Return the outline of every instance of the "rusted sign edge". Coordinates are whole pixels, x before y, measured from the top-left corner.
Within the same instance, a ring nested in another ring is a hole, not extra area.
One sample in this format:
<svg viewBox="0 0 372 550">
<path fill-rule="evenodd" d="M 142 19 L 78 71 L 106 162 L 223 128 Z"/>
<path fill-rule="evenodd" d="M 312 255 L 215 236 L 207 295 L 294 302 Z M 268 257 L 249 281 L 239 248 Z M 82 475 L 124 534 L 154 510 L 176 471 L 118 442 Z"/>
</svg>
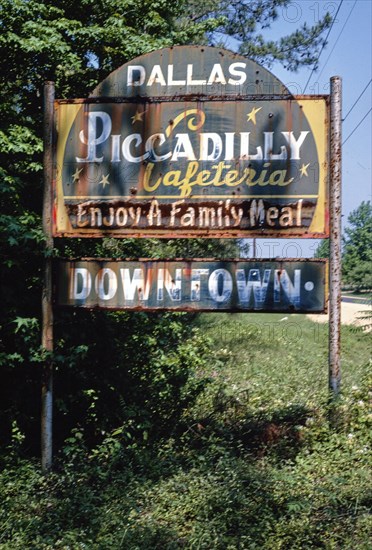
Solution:
<svg viewBox="0 0 372 550">
<path fill-rule="evenodd" d="M 60 238 L 79 238 L 83 237 L 96 238 L 108 237 L 135 238 L 163 238 L 172 239 L 183 238 L 187 239 L 192 238 L 228 239 L 241 238 L 263 238 L 267 237 L 279 239 L 299 238 L 312 239 L 323 239 L 329 236 L 329 232 L 315 233 L 289 232 L 283 235 L 283 230 L 280 232 L 266 230 L 247 230 L 224 232 L 214 232 L 208 229 L 207 231 L 199 230 L 185 232 L 181 230 L 179 231 L 155 230 L 149 231 L 144 229 L 144 231 L 122 230 L 112 230 L 102 231 L 98 230 L 88 230 L 71 233 L 54 231 L 54 236 Z"/>
<path fill-rule="evenodd" d="M 65 228 L 57 230 L 57 224 L 53 223 L 53 236 L 60 238 L 102 238 L 106 236 L 117 238 L 216 238 L 251 238 L 255 237 L 262 238 L 316 238 L 321 239 L 329 237 L 329 225 L 328 204 L 329 190 L 328 171 L 326 168 L 326 179 L 324 187 L 324 214 L 322 231 L 317 232 L 294 228 L 251 228 L 222 229 L 213 227 L 188 229 L 177 227 L 172 228 L 167 227 L 161 228 L 148 227 L 136 228 L 132 226 L 125 228 L 108 229 L 100 228 L 75 228 L 71 231 Z M 317 95 L 263 96 L 259 95 L 233 96 L 216 96 L 214 100 L 235 99 L 245 101 L 249 98 L 259 101 L 276 99 L 282 101 L 307 99 L 313 102 L 317 100 L 325 100 L 326 108 L 325 126 L 329 129 L 329 114 L 330 96 L 325 94 Z M 93 97 L 82 99 L 59 99 L 55 101 L 56 113 L 59 105 L 71 103 L 85 104 L 102 102 L 106 104 L 111 103 L 134 103 L 153 102 L 159 99 L 168 101 L 173 98 L 166 97 L 152 98 L 138 96 L 134 98 L 120 97 L 116 98 L 100 97 Z M 187 96 L 190 101 L 198 101 L 199 97 Z M 325 164 L 329 166 L 328 150 L 325 155 L 326 160 Z M 128 200 L 135 199 L 135 197 L 125 196 L 121 197 Z M 210 100 L 210 96 L 204 96 L 205 103 Z M 54 155 L 56 148 L 56 138 L 53 143 Z M 174 100 L 181 100 L 181 96 L 174 96 Z M 56 192 L 56 181 L 53 181 L 53 188 Z M 156 197 L 148 197 L 148 200 L 153 199 Z M 55 177 L 58 175 L 55 170 Z"/>
<path fill-rule="evenodd" d="M 86 310 L 128 311 L 155 312 L 185 312 L 200 313 L 204 312 L 241 313 L 302 314 L 327 314 L 329 298 L 328 285 L 329 264 L 328 259 L 320 258 L 267 258 L 263 259 L 243 258 L 232 258 L 228 259 L 214 258 L 170 258 L 166 259 L 152 258 L 88 258 L 59 258 L 54 260 L 54 271 L 56 276 L 59 264 L 77 262 L 86 262 L 106 264 L 113 263 L 134 262 L 141 263 L 160 264 L 181 262 L 186 263 L 208 263 L 212 262 L 221 263 L 258 264 L 273 263 L 280 264 L 301 263 L 305 265 L 311 263 L 325 266 L 323 276 L 320 280 L 324 289 L 324 298 L 323 307 L 315 308 L 308 311 L 298 310 L 292 305 L 274 310 L 267 307 L 256 309 L 252 307 L 248 309 L 244 307 L 234 306 L 212 309 L 201 306 L 197 308 L 184 305 L 168 307 L 163 305 L 155 306 L 145 306 L 137 305 L 129 307 L 111 306 L 106 305 L 103 307 L 99 305 L 71 304 L 59 304 L 57 300 L 56 284 L 54 288 L 54 305 L 61 309 L 82 308 Z"/>
<path fill-rule="evenodd" d="M 197 309 L 185 306 L 179 308 L 175 306 L 171 308 L 161 307 L 147 307 L 135 306 L 125 309 L 125 308 L 106 306 L 103 308 L 99 306 L 91 306 L 81 305 L 77 306 L 65 305 L 60 305 L 56 303 L 54 307 L 65 310 L 72 309 L 80 309 L 94 311 L 116 311 L 147 312 L 151 313 L 162 312 L 180 313 L 184 312 L 189 313 L 250 313 L 254 314 L 259 313 L 266 313 L 282 315 L 285 314 L 308 315 L 313 314 L 327 314 L 328 312 L 327 308 L 319 309 L 315 309 L 311 311 L 302 311 L 286 309 L 272 311 L 272 309 L 247 309 L 230 307 L 229 309 L 206 309 L 202 307 Z"/>
<path fill-rule="evenodd" d="M 329 259 L 323 258 L 284 258 L 278 257 L 256 258 L 235 258 L 205 257 L 201 258 L 189 257 L 162 258 L 140 257 L 122 257 L 118 258 L 96 257 L 59 257 L 54 260 L 55 263 L 62 262 L 84 261 L 89 262 L 110 262 L 114 263 L 125 262 L 150 262 L 154 263 L 177 262 L 210 262 L 253 263 L 273 262 L 282 263 L 314 263 L 327 264 Z"/>
<path fill-rule="evenodd" d="M 186 94 L 170 96 L 136 96 L 132 97 L 118 96 L 108 97 L 104 96 L 100 97 L 76 98 L 63 98 L 55 100 L 55 105 L 72 104 L 92 104 L 103 103 L 107 104 L 112 103 L 138 103 L 145 102 L 152 103 L 181 101 L 200 101 L 204 102 L 223 101 L 290 101 L 307 100 L 320 101 L 325 100 L 328 105 L 330 96 L 325 94 L 315 95 L 306 94 L 304 95 L 297 95 L 287 94 L 283 95 L 277 94 L 272 95 L 258 94 L 240 94 L 234 95 L 230 94 L 226 95 L 215 95 L 209 96 L 205 94 L 192 94 Z"/>
</svg>

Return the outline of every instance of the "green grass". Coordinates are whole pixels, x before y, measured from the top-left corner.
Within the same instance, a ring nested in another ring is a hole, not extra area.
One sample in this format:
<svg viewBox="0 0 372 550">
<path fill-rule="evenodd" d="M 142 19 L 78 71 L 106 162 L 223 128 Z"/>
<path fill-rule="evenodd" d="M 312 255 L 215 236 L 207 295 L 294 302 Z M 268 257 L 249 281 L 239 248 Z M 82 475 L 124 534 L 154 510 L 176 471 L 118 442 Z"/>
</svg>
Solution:
<svg viewBox="0 0 372 550">
<path fill-rule="evenodd" d="M 247 390 L 252 398 L 264 403 L 270 407 L 285 403 L 300 402 L 312 406 L 318 406 L 324 403 L 328 395 L 328 325 L 313 323 L 305 315 L 251 314 L 209 314 L 200 317 L 199 324 L 201 330 L 210 336 L 213 342 L 214 354 L 220 365 L 219 371 L 231 388 L 236 387 L 236 391 Z M 342 326 L 342 384 L 345 389 L 358 384 L 370 359 L 371 336 L 351 327 Z"/>
<path fill-rule="evenodd" d="M 219 314 L 202 314 L 197 320 L 198 332 L 210 339 L 210 356 L 202 371 L 195 370 L 195 377 L 209 376 L 210 383 L 195 405 L 184 411 L 180 423 L 169 427 L 169 436 L 158 442 L 127 445 L 120 442 L 120 436 L 112 436 L 93 450 L 77 446 L 74 458 L 60 459 L 57 470 L 48 477 L 41 476 L 37 464 L 18 458 L 14 450 L 6 460 L 0 478 L 0 550 L 106 549 L 149 550 L 204 549 L 208 550 L 353 549 L 366 550 L 370 548 L 371 467 L 370 460 L 371 398 L 370 335 L 359 329 L 342 327 L 342 395 L 336 407 L 337 422 L 329 423 L 328 395 L 327 326 L 314 324 L 303 315 Z"/>
</svg>

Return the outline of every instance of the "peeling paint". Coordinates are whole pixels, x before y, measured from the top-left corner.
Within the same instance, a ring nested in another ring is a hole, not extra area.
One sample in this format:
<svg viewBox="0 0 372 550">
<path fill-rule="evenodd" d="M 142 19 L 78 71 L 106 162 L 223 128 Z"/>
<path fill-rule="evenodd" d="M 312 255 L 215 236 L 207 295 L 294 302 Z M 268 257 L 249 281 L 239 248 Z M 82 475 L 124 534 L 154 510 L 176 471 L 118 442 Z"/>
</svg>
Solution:
<svg viewBox="0 0 372 550">
<path fill-rule="evenodd" d="M 61 306 L 114 309 L 199 311 L 225 311 L 324 312 L 326 308 L 325 288 L 326 262 L 322 260 L 312 260 L 308 261 L 294 260 L 277 261 L 269 260 L 215 260 L 211 259 L 191 260 L 88 260 L 60 261 L 57 265 L 57 304 Z"/>
<path fill-rule="evenodd" d="M 233 237 L 237 236 L 296 235 L 321 237 L 327 235 L 327 134 L 328 104 L 325 96 L 292 96 L 272 74 L 246 58 L 211 48 L 177 47 L 145 55 L 125 65 L 110 75 L 94 92 L 95 96 L 84 100 L 62 100 L 56 102 L 56 131 L 55 236 L 99 236 L 109 233 L 116 236 L 167 236 L 174 228 L 179 236 L 201 235 Z M 250 216 L 247 211 L 255 202 L 263 202 L 265 210 L 264 224 L 247 223 Z M 147 218 L 155 200 L 159 206 L 157 220 L 153 223 Z M 190 211 L 175 214 L 182 200 Z M 201 212 L 216 219 L 201 224 Z M 238 210 L 244 201 L 243 211 Z"/>
</svg>

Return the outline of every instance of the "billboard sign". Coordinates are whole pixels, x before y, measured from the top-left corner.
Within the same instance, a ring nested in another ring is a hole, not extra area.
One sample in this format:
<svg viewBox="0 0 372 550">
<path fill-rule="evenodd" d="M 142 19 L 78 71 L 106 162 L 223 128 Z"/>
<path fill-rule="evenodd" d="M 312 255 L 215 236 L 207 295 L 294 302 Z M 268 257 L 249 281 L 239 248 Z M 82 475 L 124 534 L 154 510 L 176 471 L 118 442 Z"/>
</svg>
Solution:
<svg viewBox="0 0 372 550">
<path fill-rule="evenodd" d="M 212 237 L 289 236 L 321 237 L 327 235 L 327 160 L 328 110 L 327 99 L 322 96 L 294 97 L 267 71 L 245 58 L 225 52 L 224 64 L 220 63 L 221 51 L 210 48 L 185 47 L 174 48 L 173 55 L 179 56 L 176 61 L 158 52 L 141 57 L 125 65 L 100 85 L 93 96 L 87 100 L 56 101 L 56 125 L 57 131 L 54 236 L 109 236 L 181 237 L 204 236 Z M 250 83 L 255 67 L 262 77 Z M 277 93 L 264 93 L 265 84 Z"/>
<path fill-rule="evenodd" d="M 309 312 L 324 312 L 326 308 L 326 298 L 325 287 L 327 263 L 323 260 L 287 260 L 283 261 L 269 260 L 156 260 L 87 260 L 59 261 L 57 265 L 57 290 L 56 295 L 57 305 L 64 306 L 112 309 L 198 311 L 240 311 L 304 313 Z"/>
</svg>

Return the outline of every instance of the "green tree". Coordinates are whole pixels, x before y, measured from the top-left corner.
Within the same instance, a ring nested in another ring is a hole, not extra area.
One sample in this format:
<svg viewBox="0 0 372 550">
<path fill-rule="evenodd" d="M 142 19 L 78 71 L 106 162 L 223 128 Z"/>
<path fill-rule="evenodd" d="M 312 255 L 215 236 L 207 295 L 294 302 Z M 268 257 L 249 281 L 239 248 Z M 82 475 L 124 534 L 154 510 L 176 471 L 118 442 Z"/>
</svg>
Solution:
<svg viewBox="0 0 372 550">
<path fill-rule="evenodd" d="M 269 29 L 274 22 L 287 13 L 293 0 L 206 0 L 202 3 L 198 0 L 190 0 L 188 10 L 188 16 L 193 22 L 206 20 L 211 17 L 216 20 L 222 16 L 222 21 L 216 30 L 209 34 L 210 42 L 217 46 L 235 43 L 240 53 L 268 67 L 277 61 L 283 64 L 288 70 L 295 71 L 302 66 L 313 66 L 317 62 L 319 50 L 324 44 L 324 31 L 330 26 L 332 19 L 329 13 L 314 25 L 310 26 L 306 23 L 292 33 L 277 40 L 266 40 L 262 33 L 265 29 Z M 300 4 L 296 2 L 295 9 L 297 10 Z"/>
<path fill-rule="evenodd" d="M 0 112 L 1 116 L 0 139 L 0 228 L 1 296 L 0 323 L 2 334 L 0 345 L 0 363 L 2 378 L 0 393 L 0 422 L 2 426 L 2 438 L 10 434 L 12 420 L 16 419 L 32 440 L 38 441 L 29 428 L 38 425 L 41 353 L 39 329 L 43 251 L 43 235 L 41 229 L 42 189 L 42 99 L 44 81 L 55 81 L 57 97 L 86 97 L 97 84 L 113 70 L 130 59 L 146 52 L 177 43 L 198 42 L 218 24 L 212 20 L 190 23 L 186 28 L 178 25 L 177 20 L 185 9 L 186 1 L 170 2 L 163 0 L 104 0 L 97 2 L 86 0 L 73 3 L 69 0 L 0 0 Z M 113 242 L 84 241 L 66 242 L 62 240 L 55 243 L 61 254 L 92 255 L 100 251 L 108 253 Z M 64 324 L 57 320 L 56 331 L 65 348 L 63 352 L 67 362 L 73 366 L 82 357 L 75 349 L 68 333 L 57 329 Z M 126 240 L 114 249 L 118 256 L 124 249 L 128 255 L 151 255 L 152 243 L 137 243 Z M 89 319 L 81 317 L 89 326 Z M 90 378 L 86 374 L 84 384 Z"/>
<path fill-rule="evenodd" d="M 318 245 L 317 249 L 315 250 L 314 257 L 317 258 L 328 258 L 329 256 L 329 239 L 322 239 Z"/>
<path fill-rule="evenodd" d="M 0 420 L 3 437 L 11 432 L 11 423 L 16 420 L 28 436 L 25 441 L 37 440 L 39 408 L 40 367 L 43 357 L 40 348 L 39 321 L 44 238 L 41 229 L 42 183 L 42 93 L 44 81 L 55 81 L 57 98 L 86 97 L 96 85 L 112 71 L 130 59 L 147 52 L 176 44 L 216 43 L 221 33 L 239 40 L 241 52 L 263 61 L 284 60 L 292 70 L 314 58 L 323 42 L 322 33 L 329 23 L 329 17 L 312 29 L 303 29 L 287 43 L 265 43 L 257 32 L 279 16 L 281 8 L 289 5 L 291 0 L 274 0 L 228 3 L 224 0 L 200 2 L 156 0 L 81 0 L 73 3 L 69 0 L 0 0 L 0 177 L 0 229 L 1 297 L 0 324 L 2 335 L 0 346 L 0 365 L 2 377 L 0 400 Z M 56 322 L 58 341 L 56 361 L 64 384 L 71 378 L 71 400 L 66 400 L 60 395 L 56 405 L 61 414 L 67 410 L 77 423 L 82 414 L 76 391 L 77 377 L 84 396 L 92 396 L 90 382 L 94 377 L 108 388 L 125 357 L 138 357 L 131 351 L 142 344 L 134 339 L 129 342 L 123 337 L 123 322 L 139 327 L 137 316 L 99 315 L 78 312 L 76 316 L 78 329 L 84 336 L 82 349 L 76 334 L 72 335 L 63 313 L 59 313 Z M 60 254 L 77 256 L 106 255 L 151 256 L 164 250 L 170 255 L 171 243 L 147 241 L 71 240 L 55 242 Z M 147 327 L 148 333 L 161 334 L 165 349 L 171 350 L 171 331 L 158 329 L 165 323 L 176 323 L 173 332 L 181 331 L 179 324 L 188 325 L 188 318 L 152 316 Z M 106 332 L 118 344 L 108 361 L 105 346 L 101 344 L 94 363 L 83 361 L 85 350 L 97 349 L 96 336 Z M 213 242 L 189 244 L 191 254 L 205 250 L 209 256 Z M 105 378 L 100 377 L 100 366 L 105 364 Z M 123 374 L 120 382 L 116 380 L 115 385 L 126 385 Z M 157 356 L 154 360 L 159 370 L 162 364 Z M 175 249 L 178 254 L 183 245 L 178 242 Z M 73 378 L 67 370 L 75 369 Z"/>
<path fill-rule="evenodd" d="M 343 278 L 344 282 L 352 285 L 358 289 L 363 288 L 372 288 L 372 207 L 370 201 L 363 201 L 355 210 L 351 212 L 348 218 L 348 226 L 345 228 L 343 242 Z"/>
</svg>

